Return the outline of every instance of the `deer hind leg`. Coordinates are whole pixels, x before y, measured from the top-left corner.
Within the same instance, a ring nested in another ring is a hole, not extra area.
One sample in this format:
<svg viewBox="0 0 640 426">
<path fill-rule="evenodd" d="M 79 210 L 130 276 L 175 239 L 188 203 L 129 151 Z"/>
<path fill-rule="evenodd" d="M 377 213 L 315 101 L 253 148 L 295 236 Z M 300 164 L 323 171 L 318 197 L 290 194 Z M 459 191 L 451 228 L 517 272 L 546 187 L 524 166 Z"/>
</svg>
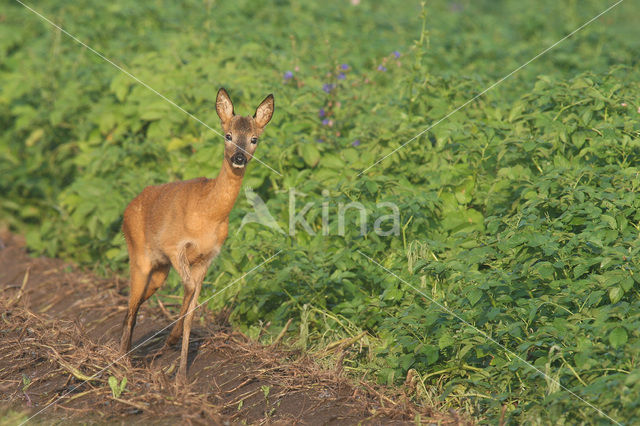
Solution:
<svg viewBox="0 0 640 426">
<path fill-rule="evenodd" d="M 137 262 L 131 262 L 130 268 L 131 272 L 130 293 L 129 298 L 128 309 L 124 321 L 120 344 L 120 350 L 124 355 L 130 351 L 132 334 L 136 321 L 137 314 L 141 304 L 145 300 L 144 297 L 150 282 L 151 274 L 151 264 L 140 264 Z"/>
</svg>

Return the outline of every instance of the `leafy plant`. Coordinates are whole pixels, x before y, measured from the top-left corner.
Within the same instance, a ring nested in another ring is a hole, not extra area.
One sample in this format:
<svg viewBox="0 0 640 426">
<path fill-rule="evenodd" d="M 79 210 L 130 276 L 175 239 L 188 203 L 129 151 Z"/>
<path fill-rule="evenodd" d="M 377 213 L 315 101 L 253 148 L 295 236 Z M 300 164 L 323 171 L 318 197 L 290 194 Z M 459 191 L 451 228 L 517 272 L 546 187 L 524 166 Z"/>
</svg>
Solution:
<svg viewBox="0 0 640 426">
<path fill-rule="evenodd" d="M 266 385 L 262 385 L 261 388 L 262 391 L 264 396 L 265 400 L 268 400 L 268 398 L 270 391 L 270 386 Z"/>
<path fill-rule="evenodd" d="M 112 396 L 115 398 L 119 398 L 122 393 L 125 389 L 127 383 L 127 379 L 125 376 L 119 384 L 117 378 L 113 376 L 109 376 L 108 383 L 112 392 Z"/>
<path fill-rule="evenodd" d="M 637 4 L 625 2 L 441 122 L 442 118 L 603 10 L 599 1 L 489 1 L 431 1 L 421 7 L 398 0 L 386 2 L 256 2 L 104 3 L 88 0 L 81 4 L 41 1 L 40 11 L 214 128 L 217 122 L 213 104 L 218 86 L 227 86 L 245 115 L 254 99 L 274 91 L 278 109 L 256 155 L 282 173 L 282 177 L 253 162 L 243 183 L 261 197 L 280 228 L 289 232 L 290 193 L 296 192 L 297 211 L 310 202 L 305 218 L 312 232 L 296 227 L 293 235 L 242 220 L 253 208 L 242 195 L 231 214 L 230 235 L 209 273 L 203 299 L 281 249 L 281 255 L 209 301 L 211 309 L 233 306 L 233 324 L 257 339 L 264 331 L 275 334 L 292 318 L 291 335 L 305 351 L 361 336 L 362 349 L 348 353 L 349 370 L 396 386 L 417 377 L 415 400 L 465 408 L 486 423 L 498 423 L 504 406 L 506 420 L 515 423 L 607 422 L 572 392 L 618 421 L 631 423 L 638 415 L 640 288 L 638 261 L 640 148 Z M 123 207 L 147 185 L 217 173 L 222 153 L 222 139 L 123 74 L 45 25 L 15 2 L 0 14 L 0 221 L 25 234 L 31 252 L 69 258 L 102 271 L 125 272 L 127 255 L 120 229 Z M 378 206 L 391 202 L 399 208 L 399 234 L 382 236 L 373 231 L 375 219 L 387 213 Z M 370 214 L 363 230 L 357 211 L 348 212 L 342 228 L 336 218 L 341 206 L 358 201 Z M 362 256 L 360 250 L 416 288 L 411 288 Z M 114 396 L 126 386 L 109 377 Z M 164 291 L 181 291 L 175 276 Z M 440 309 L 431 299 L 450 309 L 459 319 Z"/>
<path fill-rule="evenodd" d="M 32 383 L 32 382 L 31 378 L 30 378 L 24 374 L 22 374 L 22 391 L 25 392 Z"/>
</svg>

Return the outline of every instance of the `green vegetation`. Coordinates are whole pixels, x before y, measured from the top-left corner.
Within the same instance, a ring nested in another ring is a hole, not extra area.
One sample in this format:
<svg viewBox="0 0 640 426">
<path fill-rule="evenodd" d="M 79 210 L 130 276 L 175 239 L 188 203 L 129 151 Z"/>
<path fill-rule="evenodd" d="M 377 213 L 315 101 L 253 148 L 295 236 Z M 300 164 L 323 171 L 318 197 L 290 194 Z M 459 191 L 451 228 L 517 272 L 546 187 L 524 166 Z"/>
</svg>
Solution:
<svg viewBox="0 0 640 426">
<path fill-rule="evenodd" d="M 114 376 L 110 376 L 108 380 L 108 383 L 112 392 L 112 396 L 115 398 L 119 398 L 126 386 L 127 382 L 127 378 L 125 376 L 119 384 L 117 378 Z"/>
<path fill-rule="evenodd" d="M 566 388 L 616 420 L 629 423 L 640 416 L 640 240 L 640 166 L 640 40 L 637 36 L 638 3 L 625 2 L 365 173 L 357 174 L 606 8 L 602 1 L 431 1 L 422 9 L 417 2 L 284 1 L 252 2 L 102 2 L 87 0 L 73 3 L 37 2 L 37 10 L 216 129 L 215 94 L 219 86 L 227 87 L 240 113 L 249 114 L 257 101 L 273 91 L 277 111 L 256 154 L 280 172 L 282 177 L 253 161 L 244 182 L 260 196 L 283 229 L 288 230 L 290 189 L 297 191 L 298 211 L 309 201 L 314 204 L 305 217 L 317 234 L 298 229 L 293 237 L 253 222 L 238 228 L 251 206 L 242 195 L 231 216 L 230 235 L 203 288 L 203 299 L 282 249 L 281 254 L 209 302 L 214 310 L 233 303 L 232 322 L 256 338 L 265 323 L 271 323 L 263 339 L 275 338 L 289 318 L 295 318 L 292 336 L 302 348 L 319 346 L 366 331 L 364 349 L 347 355 L 346 369 L 389 384 L 414 383 L 416 400 L 438 400 L 496 424 L 504 405 L 508 422 L 610 423 Z M 126 271 L 126 248 L 119 230 L 123 208 L 145 185 L 218 173 L 223 145 L 222 139 L 16 3 L 0 11 L 0 220 L 25 233 L 32 252 L 65 257 L 101 270 Z M 393 201 L 400 210 L 400 235 L 380 236 L 373 232 L 373 220 L 390 212 L 375 205 Z M 343 237 L 336 219 L 339 203 L 360 202 L 371 211 L 367 232 L 361 236 L 356 212 L 351 210 Z M 510 350 L 510 354 L 432 302 L 430 297 Z M 357 252 L 370 256 L 416 288 L 420 294 Z M 322 203 L 330 209 L 329 235 L 322 235 Z M 548 376 L 539 375 L 521 360 L 526 360 Z"/>
</svg>

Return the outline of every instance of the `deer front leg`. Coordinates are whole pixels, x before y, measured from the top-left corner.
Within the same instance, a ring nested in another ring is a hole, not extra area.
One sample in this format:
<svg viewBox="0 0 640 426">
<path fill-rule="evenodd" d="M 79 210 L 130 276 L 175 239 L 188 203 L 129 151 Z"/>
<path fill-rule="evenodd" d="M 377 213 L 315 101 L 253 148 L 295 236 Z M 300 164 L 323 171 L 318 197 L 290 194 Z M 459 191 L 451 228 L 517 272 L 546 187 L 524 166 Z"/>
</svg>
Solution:
<svg viewBox="0 0 640 426">
<path fill-rule="evenodd" d="M 172 341 L 176 341 L 182 333 L 182 343 L 180 365 L 176 378 L 177 383 L 186 383 L 186 377 L 190 334 L 192 322 L 203 280 L 211 260 L 207 259 L 189 266 L 185 251 L 176 261 L 178 267 L 176 268 L 183 279 L 185 293 L 179 319 L 171 333 L 167 341 L 167 345 L 172 344 Z"/>
<path fill-rule="evenodd" d="M 179 275 L 182 281 L 184 289 L 183 301 L 182 304 L 178 319 L 166 341 L 166 342 L 162 351 L 164 351 L 177 342 L 182 334 L 184 317 L 188 310 L 189 305 L 192 298 L 195 287 L 193 285 L 191 266 L 190 267 L 186 251 L 189 245 L 188 243 L 179 250 L 175 259 L 172 259 L 172 265 Z"/>
<path fill-rule="evenodd" d="M 196 308 L 198 304 L 198 299 L 202 284 L 202 279 L 195 286 L 192 297 L 190 301 L 188 309 L 185 315 L 183 324 L 182 341 L 180 364 L 176 379 L 177 383 L 186 384 L 186 379 L 189 345 L 192 322 Z"/>
</svg>

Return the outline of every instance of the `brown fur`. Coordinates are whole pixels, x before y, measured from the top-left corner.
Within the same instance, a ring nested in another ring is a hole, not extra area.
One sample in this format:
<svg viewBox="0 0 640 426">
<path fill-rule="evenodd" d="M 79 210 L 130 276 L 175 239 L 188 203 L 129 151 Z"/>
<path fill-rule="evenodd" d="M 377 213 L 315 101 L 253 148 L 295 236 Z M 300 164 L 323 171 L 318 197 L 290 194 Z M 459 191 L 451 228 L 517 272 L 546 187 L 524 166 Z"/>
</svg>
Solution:
<svg viewBox="0 0 640 426">
<path fill-rule="evenodd" d="M 128 353 L 139 307 L 161 287 L 165 281 L 171 266 L 176 269 L 184 285 L 184 297 L 179 319 L 168 337 L 166 346 L 174 344 L 182 337 L 181 361 L 177 379 L 185 382 L 186 376 L 188 343 L 193 316 L 204 277 L 211 262 L 218 254 L 228 234 L 228 219 L 240 190 L 245 168 L 234 167 L 231 157 L 241 151 L 249 162 L 258 144 L 251 143 L 251 138 L 258 138 L 271 118 L 274 109 L 273 96 L 269 95 L 259 106 L 253 118 L 235 116 L 230 98 L 224 89 L 219 90 L 216 102 L 216 107 L 225 135 L 231 135 L 233 141 L 226 141 L 221 170 L 215 179 L 200 178 L 147 187 L 128 205 L 124 212 L 123 229 L 129 253 L 131 278 L 128 310 L 124 321 L 120 348 L 123 353 Z"/>
</svg>

